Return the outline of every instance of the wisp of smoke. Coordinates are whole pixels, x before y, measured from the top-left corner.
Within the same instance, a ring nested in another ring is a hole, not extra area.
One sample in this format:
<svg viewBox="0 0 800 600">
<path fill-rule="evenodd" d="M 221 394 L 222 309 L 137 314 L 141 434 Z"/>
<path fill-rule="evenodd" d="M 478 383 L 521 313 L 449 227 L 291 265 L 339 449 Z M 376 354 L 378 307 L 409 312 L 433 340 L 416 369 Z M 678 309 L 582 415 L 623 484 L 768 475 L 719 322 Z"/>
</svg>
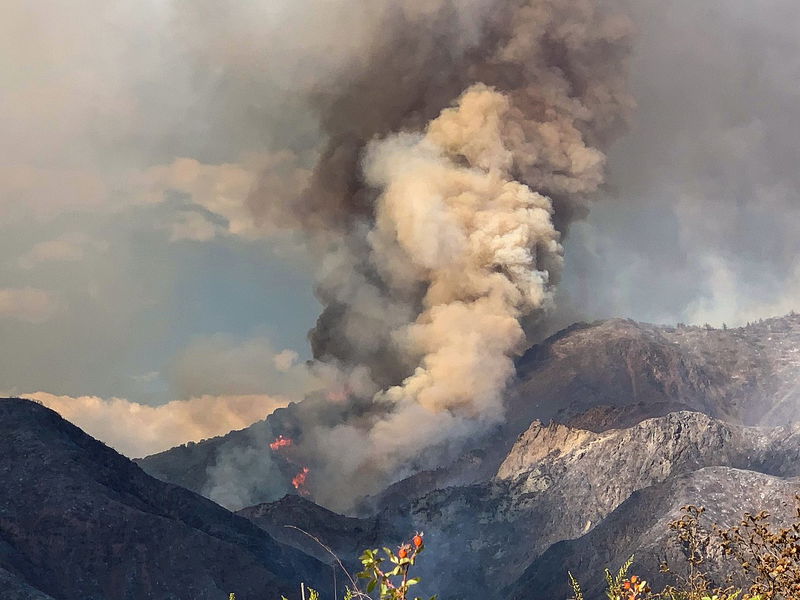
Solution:
<svg viewBox="0 0 800 600">
<path fill-rule="evenodd" d="M 332 400 L 352 407 L 339 422 L 322 422 L 310 417 L 298 424 L 303 434 L 293 449 L 311 468 L 308 483 L 317 501 L 339 508 L 462 445 L 464 439 L 503 419 L 503 391 L 513 372 L 513 359 L 528 347 L 522 320 L 547 312 L 562 269 L 562 242 L 571 221 L 585 214 L 589 196 L 604 182 L 605 146 L 620 131 L 633 104 L 625 89 L 626 61 L 631 45 L 632 25 L 613 0 L 407 0 L 380 5 L 361 47 L 334 81 L 312 95 L 327 140 L 303 194 L 277 204 L 270 193 L 269 178 L 249 197 L 248 206 L 261 225 L 291 227 L 302 233 L 317 261 L 317 295 L 325 307 L 309 337 L 317 363 L 335 374 L 343 392 Z"/>
</svg>

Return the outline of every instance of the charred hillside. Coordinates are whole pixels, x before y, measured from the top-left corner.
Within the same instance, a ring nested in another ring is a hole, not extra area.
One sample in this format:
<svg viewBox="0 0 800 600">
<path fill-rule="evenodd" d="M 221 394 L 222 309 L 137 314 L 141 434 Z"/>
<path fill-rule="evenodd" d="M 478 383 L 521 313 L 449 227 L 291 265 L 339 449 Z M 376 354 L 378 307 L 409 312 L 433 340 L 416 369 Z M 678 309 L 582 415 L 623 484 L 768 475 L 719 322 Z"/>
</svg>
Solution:
<svg viewBox="0 0 800 600">
<path fill-rule="evenodd" d="M 668 528 L 669 522 L 680 517 L 682 507 L 691 504 L 707 508 L 701 524 L 708 529 L 714 524 L 727 528 L 736 524 L 744 513 L 765 510 L 770 513 L 772 523 L 779 525 L 791 524 L 794 514 L 795 496 L 800 490 L 800 478 L 785 479 L 754 472 L 722 467 L 706 467 L 635 492 L 592 531 L 576 539 L 566 540 L 553 545 L 530 565 L 514 584 L 504 590 L 504 597 L 514 600 L 546 600 L 569 597 L 570 591 L 564 573 L 569 569 L 582 583 L 588 598 L 604 598 L 601 574 L 606 567 L 622 565 L 635 550 L 634 572 L 647 573 L 648 580 L 658 587 L 672 582 L 659 572 L 659 565 L 665 559 L 680 572 L 685 571 L 685 559 L 679 545 Z M 724 581 L 733 564 L 718 557 L 710 557 L 704 568 L 719 581 Z"/>
<path fill-rule="evenodd" d="M 490 594 L 494 581 L 515 581 L 537 557 L 555 542 L 579 537 L 595 528 L 636 491 L 710 466 L 725 466 L 789 477 L 800 475 L 800 428 L 751 428 L 725 423 L 699 413 L 680 412 L 644 421 L 630 428 L 595 433 L 535 422 L 518 440 L 492 480 L 481 484 L 437 490 L 410 501 L 399 514 L 412 526 L 431 532 L 431 544 L 438 543 L 445 554 L 459 553 L 459 548 L 470 548 L 457 568 L 446 571 L 447 583 L 467 598 L 472 587 L 486 586 L 485 593 Z M 777 453 L 787 459 L 772 462 Z M 729 483 L 720 479 L 717 483 L 724 489 Z M 731 494 L 737 492 L 735 482 L 731 482 Z"/>
<path fill-rule="evenodd" d="M 596 429 L 615 425 L 617 419 L 628 419 L 631 412 L 638 417 L 653 416 L 681 408 L 698 411 L 720 419 L 747 424 L 777 424 L 798 419 L 800 356 L 800 316 L 788 315 L 739 328 L 721 329 L 688 326 L 664 327 L 618 319 L 571 326 L 532 349 L 516 363 L 519 381 L 512 391 L 509 413 L 544 419 L 569 420 L 598 407 L 626 407 L 624 411 L 597 412 L 582 421 Z M 593 415 L 600 422 L 590 423 Z"/>
</svg>

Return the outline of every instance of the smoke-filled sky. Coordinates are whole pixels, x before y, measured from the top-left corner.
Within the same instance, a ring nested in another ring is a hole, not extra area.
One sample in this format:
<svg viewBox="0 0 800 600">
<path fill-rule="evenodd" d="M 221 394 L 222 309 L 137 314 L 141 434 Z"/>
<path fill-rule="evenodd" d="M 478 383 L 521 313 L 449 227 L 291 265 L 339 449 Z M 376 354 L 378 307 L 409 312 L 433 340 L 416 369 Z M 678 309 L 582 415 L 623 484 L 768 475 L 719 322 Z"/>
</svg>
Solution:
<svg viewBox="0 0 800 600">
<path fill-rule="evenodd" d="M 330 142 L 363 121 L 362 135 L 397 133 L 393 125 L 382 131 L 379 111 L 357 110 L 352 95 L 376 93 L 365 77 L 400 69 L 407 56 L 426 57 L 424 46 L 403 47 L 400 34 L 386 56 L 376 50 L 377 34 L 394 2 L 355 3 L 350 0 L 167 1 L 52 1 L 45 8 L 10 0 L 0 11 L 0 391 L 37 397 L 128 454 L 142 454 L 243 426 L 321 384 L 303 363 L 312 356 L 306 336 L 322 308 L 313 291 L 322 278 L 323 305 L 344 288 L 330 283 L 362 248 L 356 244 L 332 255 L 319 249 L 331 241 L 308 230 L 335 231 L 334 221 L 295 201 L 309 185 L 320 192 L 318 163 L 338 169 L 350 146 Z M 739 323 L 792 310 L 800 288 L 800 173 L 796 167 L 800 153 L 800 41 L 796 34 L 800 8 L 793 0 L 634 1 L 626 9 L 636 28 L 627 91 L 639 105 L 606 153 L 606 183 L 591 196 L 589 216 L 571 224 L 552 326 L 575 319 L 623 316 L 656 322 Z M 427 76 L 460 96 L 460 78 L 444 70 L 464 59 L 495 3 L 488 0 L 463 0 L 445 23 L 433 26 L 452 59 Z M 399 220 L 388 192 L 399 175 L 381 157 L 421 152 L 419 139 L 399 138 L 372 151 L 370 184 L 386 191 L 384 219 Z M 402 2 L 408 21 L 429 22 L 425 2 Z M 426 135 L 445 154 L 461 143 L 432 128 Z M 472 162 L 494 168 L 485 148 L 458 150 Z M 404 309 L 423 300 L 413 297 L 380 317 L 408 320 Z M 341 323 L 318 328 L 317 349 Z M 271 206 L 297 207 L 290 218 Z M 447 272 L 422 279 L 445 282 Z M 394 250 L 382 246 L 384 261 Z"/>
</svg>

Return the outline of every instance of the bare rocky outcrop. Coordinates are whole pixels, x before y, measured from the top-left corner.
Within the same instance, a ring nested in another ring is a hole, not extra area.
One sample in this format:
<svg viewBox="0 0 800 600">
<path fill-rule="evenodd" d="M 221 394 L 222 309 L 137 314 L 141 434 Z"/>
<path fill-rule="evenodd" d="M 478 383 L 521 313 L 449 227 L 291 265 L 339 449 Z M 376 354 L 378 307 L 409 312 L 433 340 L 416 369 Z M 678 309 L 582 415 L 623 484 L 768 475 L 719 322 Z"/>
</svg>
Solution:
<svg viewBox="0 0 800 600">
<path fill-rule="evenodd" d="M 504 479 L 509 478 L 529 469 L 531 465 L 535 465 L 547 458 L 557 458 L 585 446 L 600 437 L 598 434 L 588 431 L 553 422 L 548 425 L 543 425 L 541 421 L 536 420 L 525 433 L 521 435 L 499 468 L 497 476 Z"/>
<path fill-rule="evenodd" d="M 588 480 L 628 480 L 632 477 L 641 478 L 645 485 L 670 476 L 676 468 L 683 471 L 711 464 L 723 464 L 747 468 L 763 456 L 781 434 L 770 428 L 743 427 L 715 419 L 701 413 L 682 411 L 643 421 L 629 428 L 608 430 L 602 433 L 595 433 L 554 423 L 546 426 L 537 421 L 519 438 L 498 470 L 497 476 L 502 479 L 514 479 L 543 469 L 579 473 Z M 623 473 L 609 472 L 619 468 L 620 463 L 627 463 Z M 787 431 L 780 430 L 786 437 L 796 430 L 792 429 Z"/>
</svg>

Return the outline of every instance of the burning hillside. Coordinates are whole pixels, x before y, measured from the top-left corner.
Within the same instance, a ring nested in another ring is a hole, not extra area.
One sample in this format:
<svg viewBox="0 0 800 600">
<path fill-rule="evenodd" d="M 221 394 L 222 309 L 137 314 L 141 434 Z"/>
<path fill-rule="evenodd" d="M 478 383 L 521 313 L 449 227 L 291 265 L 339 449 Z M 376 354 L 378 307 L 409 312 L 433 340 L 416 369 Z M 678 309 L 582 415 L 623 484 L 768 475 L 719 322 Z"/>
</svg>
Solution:
<svg viewBox="0 0 800 600">
<path fill-rule="evenodd" d="M 299 469 L 291 479 L 291 483 L 295 490 L 301 495 L 307 497 L 312 496 L 307 486 L 307 479 L 310 473 L 309 467 L 303 465 L 299 465 L 294 458 L 290 449 L 294 446 L 294 440 L 281 434 L 274 441 L 269 444 L 270 449 L 275 453 L 279 454 L 287 463 Z"/>
<path fill-rule="evenodd" d="M 279 451 L 279 450 L 291 447 L 293 444 L 293 440 L 282 435 L 279 435 L 274 441 L 269 444 L 270 449 L 274 451 Z"/>
</svg>

